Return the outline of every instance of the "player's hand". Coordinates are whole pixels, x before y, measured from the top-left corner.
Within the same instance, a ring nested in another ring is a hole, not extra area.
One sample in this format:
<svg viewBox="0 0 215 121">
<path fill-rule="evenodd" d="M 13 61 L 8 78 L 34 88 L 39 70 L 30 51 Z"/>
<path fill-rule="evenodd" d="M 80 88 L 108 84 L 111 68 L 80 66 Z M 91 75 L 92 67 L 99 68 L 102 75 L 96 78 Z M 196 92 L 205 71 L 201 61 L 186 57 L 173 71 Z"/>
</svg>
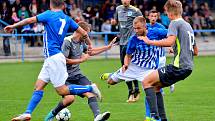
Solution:
<svg viewBox="0 0 215 121">
<path fill-rule="evenodd" d="M 168 52 L 169 54 L 174 53 L 173 48 L 172 47 L 168 47 Z"/>
<path fill-rule="evenodd" d="M 146 44 L 150 44 L 150 41 L 147 36 L 139 36 L 138 39 L 143 40 Z"/>
<path fill-rule="evenodd" d="M 117 39 L 117 37 L 116 37 L 109 43 L 108 48 L 109 49 L 110 49 L 114 46 L 118 44 L 115 43 Z"/>
<path fill-rule="evenodd" d="M 13 26 L 11 25 L 9 25 L 5 27 L 4 30 L 6 33 L 12 33 L 13 29 Z"/>
<path fill-rule="evenodd" d="M 82 54 L 81 58 L 81 62 L 83 62 L 89 59 L 90 55 L 88 54 Z"/>
<path fill-rule="evenodd" d="M 128 69 L 128 65 L 123 65 L 122 67 L 122 71 L 123 73 Z"/>
</svg>

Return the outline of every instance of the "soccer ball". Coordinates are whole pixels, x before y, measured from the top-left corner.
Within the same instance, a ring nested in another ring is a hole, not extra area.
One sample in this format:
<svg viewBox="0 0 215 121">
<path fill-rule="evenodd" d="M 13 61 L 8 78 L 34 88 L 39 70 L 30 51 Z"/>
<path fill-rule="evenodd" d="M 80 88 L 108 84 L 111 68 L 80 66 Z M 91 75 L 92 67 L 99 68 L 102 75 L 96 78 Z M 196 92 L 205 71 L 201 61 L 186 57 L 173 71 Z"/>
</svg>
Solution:
<svg viewBox="0 0 215 121">
<path fill-rule="evenodd" d="M 65 108 L 61 110 L 56 116 L 57 121 L 69 121 L 70 117 L 71 119 L 71 114 L 69 110 L 66 108 Z"/>
</svg>

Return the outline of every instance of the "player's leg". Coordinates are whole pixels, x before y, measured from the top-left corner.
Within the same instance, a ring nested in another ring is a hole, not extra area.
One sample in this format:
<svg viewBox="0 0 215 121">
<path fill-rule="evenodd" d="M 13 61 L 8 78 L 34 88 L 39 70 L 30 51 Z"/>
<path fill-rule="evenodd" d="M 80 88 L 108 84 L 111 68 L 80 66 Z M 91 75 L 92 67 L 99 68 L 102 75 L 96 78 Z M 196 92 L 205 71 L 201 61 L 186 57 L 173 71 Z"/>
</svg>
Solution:
<svg viewBox="0 0 215 121">
<path fill-rule="evenodd" d="M 155 90 L 153 86 L 155 84 L 159 82 L 159 77 L 157 69 L 156 71 L 154 71 L 145 78 L 142 82 L 146 96 L 146 99 L 149 105 L 150 109 L 150 117 L 155 118 L 157 120 L 159 120 L 159 116 L 157 104 L 157 99 Z"/>
<path fill-rule="evenodd" d="M 139 100 L 140 94 L 138 82 L 139 81 L 135 80 L 133 81 L 134 85 L 134 100 L 137 101 Z"/>
<path fill-rule="evenodd" d="M 90 92 L 87 92 L 81 95 L 78 95 L 82 97 L 87 97 L 88 99 L 88 104 L 90 108 L 93 113 L 94 117 L 94 121 L 100 121 L 107 120 L 109 118 L 110 114 L 110 112 L 107 112 L 101 113 L 98 103 L 98 102 L 94 94 Z M 81 74 L 77 75 L 76 74 L 77 79 L 76 81 L 78 85 L 90 85 L 92 84 L 90 80 L 85 76 Z"/>
<path fill-rule="evenodd" d="M 34 110 L 41 100 L 43 96 L 43 90 L 47 84 L 47 83 L 41 80 L 37 80 L 37 81 L 35 85 L 35 89 L 30 100 L 30 102 L 29 102 L 25 112 L 22 114 L 12 119 L 12 121 L 21 121 L 25 120 L 27 121 L 31 119 L 31 115 Z"/>
<path fill-rule="evenodd" d="M 133 90 L 132 81 L 127 81 L 126 84 L 128 88 L 128 98 L 126 102 L 133 102 L 134 98 L 133 92 L 134 94 Z M 124 64 L 124 58 L 126 54 L 126 52 L 127 46 L 123 45 L 120 45 L 120 59 L 122 67 Z"/>
<path fill-rule="evenodd" d="M 157 104 L 159 116 L 161 120 L 162 121 L 167 121 L 167 119 L 165 109 L 164 103 L 163 96 L 162 92 L 160 91 L 161 87 L 157 86 L 155 87 L 156 89 L 154 90 L 156 90 Z"/>
<path fill-rule="evenodd" d="M 48 73 L 50 77 L 51 82 L 55 88 L 57 93 L 62 96 L 69 95 L 77 95 L 82 94 L 87 92 L 91 92 L 95 93 L 98 97 L 99 99 L 101 98 L 101 94 L 96 85 L 95 84 L 83 86 L 81 85 L 65 85 L 66 79 L 67 81 L 68 75 L 66 65 L 66 61 L 65 56 L 61 53 L 55 55 L 50 57 L 51 58 L 46 59 L 47 62 L 49 67 L 48 68 Z"/>
<path fill-rule="evenodd" d="M 54 118 L 60 111 L 73 103 L 75 99 L 74 95 L 67 95 L 62 99 L 64 100 L 60 101 L 56 107 L 47 114 L 49 115 L 46 116 L 44 121 L 52 121 Z"/>
</svg>

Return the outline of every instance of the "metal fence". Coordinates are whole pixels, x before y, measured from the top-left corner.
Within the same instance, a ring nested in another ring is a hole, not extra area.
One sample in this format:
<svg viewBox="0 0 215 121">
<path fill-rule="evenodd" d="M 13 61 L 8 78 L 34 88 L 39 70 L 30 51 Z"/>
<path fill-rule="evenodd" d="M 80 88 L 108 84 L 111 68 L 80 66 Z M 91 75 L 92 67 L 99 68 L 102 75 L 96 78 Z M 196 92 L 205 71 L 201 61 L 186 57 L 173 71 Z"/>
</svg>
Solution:
<svg viewBox="0 0 215 121">
<path fill-rule="evenodd" d="M 0 33 L 0 40 L 3 40 L 3 38 L 8 37 L 10 42 L 9 44 L 10 44 L 11 55 L 9 56 L 5 56 L 3 47 L 0 46 L 0 59 L 13 59 L 20 60 L 24 63 L 25 59 L 34 59 L 43 58 L 43 47 L 41 46 L 36 46 L 32 47 L 27 44 L 28 43 L 26 37 L 41 37 L 42 38 L 43 34 L 17 34 L 17 32 L 16 32 L 12 34 L 4 34 Z M 195 30 L 197 37 L 196 37 L 198 45 L 200 52 L 211 52 L 215 54 L 215 43 L 214 39 L 215 35 L 212 33 L 215 33 L 215 30 Z M 91 41 L 92 39 L 95 47 L 100 46 L 107 45 L 110 40 L 110 35 L 112 35 L 114 36 L 118 34 L 118 32 L 92 32 L 90 33 Z M 119 49 L 117 46 L 110 51 L 106 52 L 105 53 L 100 55 L 99 57 L 105 58 L 114 57 L 119 57 Z M 4 42 L 0 41 L 0 45 L 4 44 L 2 43 Z M 40 40 L 42 44 L 42 42 L 41 38 Z M 68 34 L 71 35 L 71 33 Z"/>
</svg>

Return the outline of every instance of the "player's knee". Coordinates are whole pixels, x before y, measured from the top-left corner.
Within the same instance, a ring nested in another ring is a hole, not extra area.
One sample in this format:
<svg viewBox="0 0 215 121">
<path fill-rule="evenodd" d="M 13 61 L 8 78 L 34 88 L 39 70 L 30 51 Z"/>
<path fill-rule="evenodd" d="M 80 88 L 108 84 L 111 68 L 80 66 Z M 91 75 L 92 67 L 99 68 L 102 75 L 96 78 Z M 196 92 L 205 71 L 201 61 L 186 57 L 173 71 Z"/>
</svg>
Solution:
<svg viewBox="0 0 215 121">
<path fill-rule="evenodd" d="M 83 94 L 84 96 L 88 98 L 92 97 L 96 97 L 94 96 L 96 95 L 90 92 L 87 92 Z"/>
<path fill-rule="evenodd" d="M 63 104 L 66 106 L 68 106 L 72 104 L 75 100 L 75 96 L 73 95 L 68 95 L 64 97 Z"/>
<path fill-rule="evenodd" d="M 61 96 L 69 95 L 70 94 L 68 88 L 65 87 L 67 86 L 60 86 L 62 87 L 57 87 L 56 89 L 57 93 Z"/>
<path fill-rule="evenodd" d="M 106 82 L 111 85 L 115 85 L 117 83 L 115 82 L 111 79 L 110 79 Z"/>
</svg>

